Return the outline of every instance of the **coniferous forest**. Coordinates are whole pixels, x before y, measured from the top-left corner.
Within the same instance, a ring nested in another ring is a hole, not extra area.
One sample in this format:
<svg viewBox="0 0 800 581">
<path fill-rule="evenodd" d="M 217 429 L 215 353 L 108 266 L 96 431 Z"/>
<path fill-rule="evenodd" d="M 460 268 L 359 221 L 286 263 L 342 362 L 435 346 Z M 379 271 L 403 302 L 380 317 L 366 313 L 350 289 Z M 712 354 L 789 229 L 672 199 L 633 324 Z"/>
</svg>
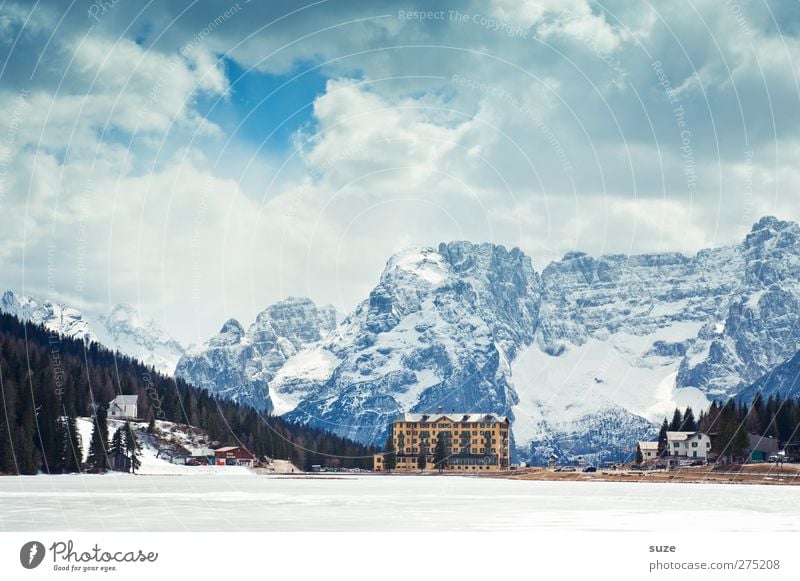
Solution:
<svg viewBox="0 0 800 581">
<path fill-rule="evenodd" d="M 774 438 L 778 441 L 779 446 L 796 445 L 800 439 L 800 398 L 781 398 L 774 396 L 764 397 L 758 393 L 751 402 L 732 399 L 722 402 L 713 401 L 708 410 L 701 410 L 696 419 L 692 408 L 687 408 L 684 412 L 676 408 L 670 421 L 664 418 L 659 435 L 659 449 L 665 446 L 667 431 L 693 431 L 698 430 L 712 435 L 712 451 L 715 455 L 741 459 L 749 445 L 749 434 Z"/>
<path fill-rule="evenodd" d="M 291 460 L 305 470 L 314 464 L 344 467 L 371 467 L 373 449 L 322 430 L 292 423 L 261 413 L 250 407 L 219 399 L 178 379 L 166 377 L 130 358 L 95 344 L 62 337 L 36 325 L 24 324 L 12 316 L 0 313 L 0 474 L 22 474 L 79 472 L 82 468 L 79 435 L 75 424 L 78 417 L 91 416 L 94 410 L 105 409 L 110 401 L 118 394 L 139 395 L 139 416 L 147 420 L 157 419 L 189 424 L 207 432 L 209 437 L 224 444 L 245 446 L 256 455 Z M 94 442 L 89 451 L 97 454 L 98 442 Z"/>
</svg>

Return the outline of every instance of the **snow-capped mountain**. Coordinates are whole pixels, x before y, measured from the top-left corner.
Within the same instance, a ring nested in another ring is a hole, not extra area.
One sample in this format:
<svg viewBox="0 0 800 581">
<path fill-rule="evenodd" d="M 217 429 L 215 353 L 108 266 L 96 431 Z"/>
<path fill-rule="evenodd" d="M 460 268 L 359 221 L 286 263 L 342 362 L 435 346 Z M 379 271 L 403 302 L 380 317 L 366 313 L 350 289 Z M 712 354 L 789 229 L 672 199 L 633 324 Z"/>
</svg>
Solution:
<svg viewBox="0 0 800 581">
<path fill-rule="evenodd" d="M 16 316 L 20 320 L 43 326 L 49 330 L 68 337 L 88 341 L 98 341 L 89 322 L 79 310 L 68 306 L 47 301 L 41 301 L 29 296 L 15 294 L 13 291 L 7 290 L 0 300 L 0 311 Z"/>
<path fill-rule="evenodd" d="M 146 365 L 154 367 L 159 371 L 170 376 L 174 373 L 178 361 L 183 354 L 184 349 L 180 343 L 163 330 L 152 320 L 143 320 L 134 308 L 126 304 L 119 304 L 112 308 L 109 316 L 98 316 L 99 325 L 95 329 L 99 342 L 104 345 L 137 359 Z"/>
<path fill-rule="evenodd" d="M 759 392 L 765 399 L 772 396 L 782 399 L 797 397 L 800 393 L 800 350 L 794 356 L 774 368 L 738 394 L 740 400 L 750 403 Z"/>
<path fill-rule="evenodd" d="M 738 280 L 737 286 L 723 306 L 719 318 L 708 322 L 701 331 L 681 365 L 677 379 L 680 386 L 693 385 L 713 396 L 730 396 L 736 393 L 800 350 L 800 227 L 796 223 L 777 220 L 773 217 L 764 217 L 755 225 L 742 244 L 735 247 Z"/>
<path fill-rule="evenodd" d="M 270 396 L 269 384 L 275 374 L 288 359 L 310 344 L 316 343 L 332 331 L 336 324 L 336 312 L 332 306 L 318 307 L 307 298 L 289 298 L 268 307 L 257 316 L 255 322 L 245 331 L 242 325 L 234 319 L 227 321 L 216 336 L 199 345 L 191 346 L 179 360 L 175 373 L 198 387 L 207 389 L 211 392 L 255 407 L 268 412 L 280 411 L 281 402 Z"/>
<path fill-rule="evenodd" d="M 653 435 L 655 424 L 676 407 L 704 408 L 711 399 L 746 393 L 750 384 L 790 367 L 800 345 L 800 226 L 767 216 L 757 223 L 741 244 L 699 251 L 695 256 L 667 253 L 594 257 L 573 251 L 537 272 L 524 252 L 492 244 L 444 243 L 435 248 L 408 249 L 391 257 L 370 295 L 338 325 L 332 307 L 317 308 L 309 299 L 288 299 L 266 309 L 247 330 L 236 320 L 226 322 L 219 334 L 182 355 L 175 374 L 213 392 L 365 442 L 381 444 L 390 421 L 400 412 L 487 411 L 511 417 L 515 458 L 541 461 L 551 454 L 616 457 L 631 453 L 635 440 Z M 57 320 L 81 333 L 80 318 L 69 312 Z"/>
<path fill-rule="evenodd" d="M 412 249 L 391 257 L 376 287 L 335 332 L 307 352 L 289 360 L 270 388 L 276 397 L 296 403 L 287 418 L 320 426 L 358 440 L 378 443 L 384 436 L 389 422 L 402 411 L 453 410 L 509 411 L 518 399 L 511 382 L 510 365 L 520 348 L 533 340 L 537 319 L 541 283 L 528 258 L 517 249 L 509 251 L 498 245 L 457 242 L 440 245 L 438 249 Z"/>
<path fill-rule="evenodd" d="M 172 375 L 176 365 L 183 352 L 183 347 L 151 320 L 142 320 L 134 308 L 129 305 L 121 304 L 115 306 L 108 315 L 88 314 L 66 305 L 6 291 L 0 300 L 0 311 L 15 315 L 22 320 L 44 326 L 55 333 L 89 342 L 96 342 L 126 355 L 133 357 L 167 375 Z"/>
<path fill-rule="evenodd" d="M 594 257 L 572 251 L 537 274 L 523 253 L 493 245 L 443 244 L 437 249 L 408 250 L 392 257 L 371 295 L 326 339 L 291 358 L 275 376 L 269 388 L 292 419 L 311 423 L 366 442 L 381 443 L 388 421 L 397 411 L 484 410 L 512 416 L 517 457 L 541 460 L 551 453 L 624 455 L 638 438 L 651 436 L 656 423 L 676 407 L 705 408 L 710 399 L 734 395 L 800 350 L 800 227 L 768 216 L 759 221 L 741 244 L 702 251 L 691 257 L 675 253 Z"/>
</svg>

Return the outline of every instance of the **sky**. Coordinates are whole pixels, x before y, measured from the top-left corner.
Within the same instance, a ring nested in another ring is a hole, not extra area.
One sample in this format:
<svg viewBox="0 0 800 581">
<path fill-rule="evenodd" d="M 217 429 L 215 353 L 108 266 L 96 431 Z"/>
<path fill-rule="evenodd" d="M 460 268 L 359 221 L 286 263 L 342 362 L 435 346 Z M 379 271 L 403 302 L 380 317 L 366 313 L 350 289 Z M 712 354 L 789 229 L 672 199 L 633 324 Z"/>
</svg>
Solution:
<svg viewBox="0 0 800 581">
<path fill-rule="evenodd" d="M 559 0 L 428 1 L 158 2 L 77 1 L 1 2 L 0 35 L 0 286 L 104 313 L 119 302 L 130 303 L 186 344 L 205 340 L 232 316 L 248 325 L 263 308 L 287 296 L 306 296 L 346 313 L 368 296 L 389 256 L 400 249 L 454 240 L 496 243 L 525 250 L 538 270 L 572 250 L 600 254 L 696 250 L 738 242 L 763 214 L 800 220 L 800 81 L 800 5 L 796 1 L 678 0 L 674 2 Z"/>
</svg>

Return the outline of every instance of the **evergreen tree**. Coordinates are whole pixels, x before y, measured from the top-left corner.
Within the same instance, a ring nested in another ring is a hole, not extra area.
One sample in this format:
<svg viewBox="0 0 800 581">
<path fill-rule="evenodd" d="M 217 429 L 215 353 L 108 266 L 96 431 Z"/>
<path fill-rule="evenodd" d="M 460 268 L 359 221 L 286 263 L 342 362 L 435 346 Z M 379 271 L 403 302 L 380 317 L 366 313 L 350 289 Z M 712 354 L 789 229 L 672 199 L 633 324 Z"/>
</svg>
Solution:
<svg viewBox="0 0 800 581">
<path fill-rule="evenodd" d="M 88 471 L 100 473 L 107 471 L 109 467 L 107 451 L 108 443 L 108 434 L 106 406 L 100 403 L 96 408 L 93 419 L 93 427 L 86 465 Z"/>
<path fill-rule="evenodd" d="M 396 468 L 396 455 L 391 428 L 384 448 L 384 457 L 383 462 L 384 470 L 388 472 Z"/>
<path fill-rule="evenodd" d="M 80 434 L 77 427 L 77 422 L 74 415 L 70 415 L 65 418 L 64 425 L 64 449 L 63 470 L 67 473 L 76 473 L 81 471 L 82 465 L 82 443 Z"/>
<path fill-rule="evenodd" d="M 131 427 L 130 422 L 126 422 L 125 429 L 125 449 L 131 473 L 135 473 L 137 469 L 141 466 L 141 447 L 135 434 Z"/>
<path fill-rule="evenodd" d="M 749 437 L 743 425 L 737 425 L 730 443 L 729 452 L 734 459 L 740 459 L 744 461 L 748 461 L 745 457 L 746 452 L 749 447 Z"/>
<path fill-rule="evenodd" d="M 682 430 L 687 431 L 697 431 L 698 427 L 696 422 L 693 411 L 691 407 L 687 407 L 684 413 L 683 417 L 683 421 Z"/>
<path fill-rule="evenodd" d="M 662 424 L 659 432 L 658 443 L 658 457 L 660 458 L 666 455 L 668 446 L 667 431 L 669 430 L 669 426 L 667 421 L 665 417 Z"/>
<path fill-rule="evenodd" d="M 33 475 L 38 473 L 38 457 L 36 448 L 34 442 L 34 435 L 35 429 L 34 412 L 32 406 L 25 406 L 23 416 L 22 423 L 17 432 L 17 444 L 16 449 L 20 451 L 18 455 L 19 469 L 20 473 L 26 475 Z"/>
<path fill-rule="evenodd" d="M 0 472 L 34 474 L 40 470 L 55 473 L 76 470 L 80 459 L 74 452 L 78 432 L 71 429 L 71 418 L 77 418 L 82 410 L 88 410 L 90 401 L 107 402 L 119 392 L 139 396 L 141 415 L 150 419 L 154 417 L 183 424 L 189 423 L 206 432 L 211 440 L 221 444 L 241 443 L 258 455 L 290 459 L 302 465 L 308 455 L 302 448 L 313 450 L 313 458 L 325 458 L 331 465 L 368 468 L 376 450 L 317 428 L 287 422 L 279 418 L 263 414 L 248 406 L 218 398 L 179 379 L 162 376 L 132 359 L 110 351 L 98 345 L 58 336 L 59 360 L 53 360 L 54 334 L 40 326 L 22 323 L 11 315 L 0 313 L 0 371 L 3 380 L 0 416 Z M 110 436 L 105 421 L 100 428 L 93 427 L 92 452 L 88 470 L 105 471 L 110 460 L 105 450 Z M 160 404 L 157 417 L 153 403 L 157 399 Z M 238 442 L 230 441 L 234 433 Z"/>
<path fill-rule="evenodd" d="M 156 425 L 155 416 L 151 415 L 148 425 L 148 426 L 147 430 L 148 434 L 154 434 L 156 431 Z"/>
<path fill-rule="evenodd" d="M 681 431 L 683 422 L 683 419 L 681 413 L 678 409 L 675 409 L 674 414 L 672 420 L 669 425 L 669 431 Z"/>
<path fill-rule="evenodd" d="M 422 472 L 424 471 L 427 465 L 427 457 L 423 446 L 420 450 L 417 460 L 417 465 L 418 469 Z"/>
<path fill-rule="evenodd" d="M 636 464 L 642 464 L 644 461 L 643 455 L 639 444 L 637 442 L 637 445 L 635 459 Z"/>
<path fill-rule="evenodd" d="M 6 413 L 5 405 L 0 397 L 0 474 L 15 474 L 16 472 L 14 453 L 12 445 L 12 436 L 11 427 L 5 420 Z"/>
<path fill-rule="evenodd" d="M 128 459 L 125 448 L 125 439 L 122 427 L 116 429 L 112 437 L 109 449 L 109 456 L 112 470 L 129 472 Z"/>
<path fill-rule="evenodd" d="M 438 433 L 437 442 L 434 454 L 434 465 L 441 473 L 446 468 L 447 464 L 448 453 L 446 445 L 446 437 L 444 433 Z"/>
</svg>

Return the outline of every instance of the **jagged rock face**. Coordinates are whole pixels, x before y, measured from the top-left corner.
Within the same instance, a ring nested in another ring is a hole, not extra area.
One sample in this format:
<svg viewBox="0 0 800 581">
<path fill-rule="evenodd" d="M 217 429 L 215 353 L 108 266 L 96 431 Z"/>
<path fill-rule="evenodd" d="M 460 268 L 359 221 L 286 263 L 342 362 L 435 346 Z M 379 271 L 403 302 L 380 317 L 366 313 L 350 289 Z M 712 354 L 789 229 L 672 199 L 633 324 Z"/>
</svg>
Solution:
<svg viewBox="0 0 800 581">
<path fill-rule="evenodd" d="M 153 320 L 142 320 L 134 308 L 125 304 L 119 304 L 112 309 L 109 316 L 98 317 L 101 327 L 97 332 L 99 342 L 106 346 L 131 356 L 167 375 L 173 375 L 178 361 L 183 354 L 184 350 L 181 344 L 165 332 Z"/>
<path fill-rule="evenodd" d="M 4 312 L 15 316 L 21 320 L 45 327 L 49 330 L 67 337 L 89 341 L 98 341 L 89 323 L 79 310 L 49 301 L 41 301 L 32 297 L 16 294 L 10 290 L 5 292 L 0 300 L 0 309 Z"/>
<path fill-rule="evenodd" d="M 255 321 L 246 332 L 240 323 L 234 319 L 227 321 L 218 334 L 203 344 L 189 348 L 179 361 L 175 373 L 196 386 L 207 389 L 212 393 L 252 405 L 258 409 L 272 413 L 274 407 L 269 395 L 268 385 L 277 371 L 283 366 L 287 359 L 309 344 L 318 342 L 332 330 L 336 323 L 336 313 L 330 305 L 319 309 L 310 299 L 290 298 L 272 305 L 257 315 Z"/>
<path fill-rule="evenodd" d="M 534 340 L 542 284 L 525 254 L 496 245 L 455 242 L 436 248 L 415 249 L 399 253 L 390 259 L 377 286 L 333 334 L 315 348 L 316 360 L 328 353 L 328 375 L 309 383 L 304 373 L 282 375 L 271 387 L 278 398 L 288 393 L 296 407 L 287 415 L 290 419 L 314 424 L 362 441 L 381 442 L 391 419 L 403 411 L 424 412 L 477 409 L 508 414 L 518 398 L 509 380 L 509 364 L 520 348 Z"/>
<path fill-rule="evenodd" d="M 42 325 L 54 332 L 69 337 L 91 342 L 96 342 L 140 361 L 167 375 L 172 375 L 178 360 L 183 352 L 183 347 L 151 320 L 141 320 L 134 308 L 129 305 L 121 304 L 114 306 L 109 315 L 87 314 L 74 308 L 47 300 L 43 301 L 29 296 L 17 295 L 11 291 L 6 291 L 0 301 L 0 310 L 16 316 L 22 320 Z"/>
<path fill-rule="evenodd" d="M 694 258 L 674 253 L 593 257 L 572 251 L 537 275 L 522 253 L 490 245 L 444 244 L 437 249 L 410 250 L 392 257 L 371 295 L 330 337 L 288 364 L 272 384 L 273 394 L 282 397 L 290 418 L 315 424 L 363 441 L 380 443 L 389 420 L 402 411 L 479 410 L 511 415 L 518 458 L 541 460 L 551 453 L 591 456 L 601 451 L 609 458 L 629 455 L 635 440 L 652 436 L 655 423 L 677 406 L 703 408 L 711 397 L 732 395 L 798 350 L 798 306 L 800 269 L 798 225 L 765 217 L 740 245 L 700 251 Z"/>
<path fill-rule="evenodd" d="M 714 397 L 726 397 L 735 395 L 744 387 L 755 381 L 774 367 L 795 354 L 800 348 L 800 246 L 800 228 L 796 223 L 780 221 L 772 217 L 764 217 L 755 225 L 742 244 L 733 248 L 740 257 L 739 284 L 726 301 L 724 314 L 717 320 L 709 323 L 694 342 L 681 365 L 677 380 L 679 386 L 695 386 Z"/>
<path fill-rule="evenodd" d="M 794 398 L 800 396 L 800 350 L 794 356 L 775 367 L 752 384 L 741 391 L 737 397 L 748 404 L 760 393 L 765 400 L 772 395 L 781 399 Z"/>
<path fill-rule="evenodd" d="M 308 299 L 290 299 L 267 308 L 246 331 L 233 319 L 211 340 L 186 352 L 179 363 L 177 374 L 210 391 L 366 442 L 381 444 L 390 421 L 399 413 L 448 411 L 491 412 L 511 417 L 516 459 L 543 461 L 551 454 L 611 459 L 631 454 L 635 440 L 651 437 L 656 424 L 676 407 L 703 408 L 714 398 L 750 393 L 753 382 L 764 388 L 787 391 L 792 359 L 800 350 L 800 226 L 768 217 L 759 221 L 741 244 L 698 252 L 694 258 L 675 253 L 594 256 L 572 251 L 537 274 L 523 252 L 491 244 L 449 243 L 433 248 L 405 250 L 390 258 L 380 280 L 361 304 L 337 327 L 333 308 L 318 308 Z M 44 311 L 4 298 L 15 310 L 47 320 L 71 333 L 86 333 L 85 321 L 67 308 L 48 306 Z"/>
</svg>

